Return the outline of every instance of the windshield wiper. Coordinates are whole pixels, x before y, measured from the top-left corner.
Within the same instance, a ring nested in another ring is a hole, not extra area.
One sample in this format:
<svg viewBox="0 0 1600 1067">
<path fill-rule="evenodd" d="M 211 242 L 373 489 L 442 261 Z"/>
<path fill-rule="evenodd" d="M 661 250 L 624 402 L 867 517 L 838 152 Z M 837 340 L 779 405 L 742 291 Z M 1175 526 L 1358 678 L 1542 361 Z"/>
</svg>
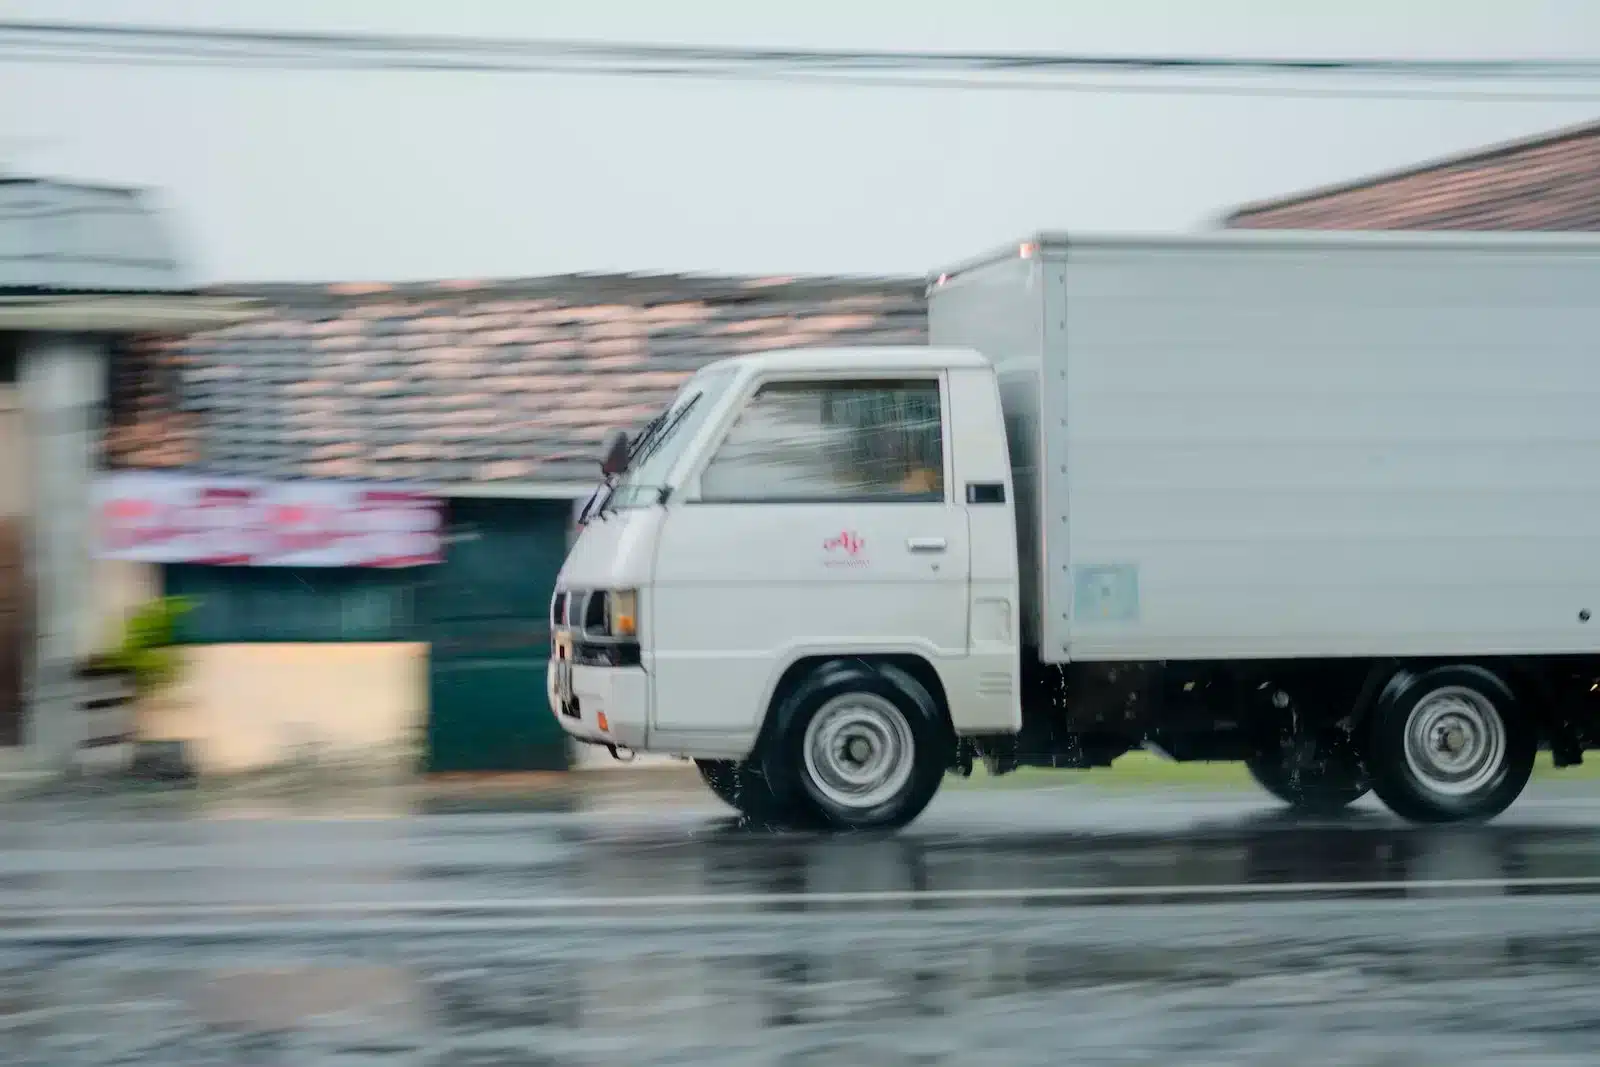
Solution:
<svg viewBox="0 0 1600 1067">
<path fill-rule="evenodd" d="M 578 526 L 583 526 L 593 517 L 597 517 L 595 513 L 598 505 L 602 504 L 602 495 L 609 487 L 609 479 L 603 478 L 602 482 L 591 495 L 580 512 L 577 521 Z"/>
<path fill-rule="evenodd" d="M 630 467 L 642 449 L 652 442 L 660 432 L 670 412 L 663 411 L 649 421 L 630 445 L 627 453 L 628 461 Z"/>
<path fill-rule="evenodd" d="M 663 427 L 660 433 L 650 445 L 649 451 L 641 460 L 659 448 L 663 442 L 669 438 L 674 431 L 704 394 L 700 393 L 691 398 Z M 657 490 L 657 506 L 665 506 L 670 496 L 671 488 L 663 484 Z"/>
<path fill-rule="evenodd" d="M 649 435 L 647 440 L 642 437 L 640 447 L 636 458 L 641 462 L 645 461 L 670 435 L 699 401 L 704 394 L 698 393 L 684 404 Z M 630 456 L 630 468 L 634 458 Z"/>
</svg>

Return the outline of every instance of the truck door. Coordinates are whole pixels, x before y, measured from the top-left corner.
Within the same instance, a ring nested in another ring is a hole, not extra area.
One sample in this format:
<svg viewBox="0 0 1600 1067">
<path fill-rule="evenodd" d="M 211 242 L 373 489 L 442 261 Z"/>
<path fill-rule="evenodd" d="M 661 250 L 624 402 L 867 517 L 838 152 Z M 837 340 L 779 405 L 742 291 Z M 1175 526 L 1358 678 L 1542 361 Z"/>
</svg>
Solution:
<svg viewBox="0 0 1600 1067">
<path fill-rule="evenodd" d="M 1020 600 L 1017 507 L 1008 432 L 995 376 L 989 368 L 952 368 L 948 375 L 955 484 L 966 507 L 969 543 L 970 635 L 968 656 L 959 675 L 946 678 L 947 693 L 957 730 L 985 733 L 1015 731 L 1021 728 L 1020 679 Z"/>
<path fill-rule="evenodd" d="M 680 504 L 672 508 L 662 531 L 652 590 L 650 636 L 654 729 L 665 732 L 754 733 L 779 672 L 802 656 L 895 651 L 922 654 L 943 674 L 968 658 L 969 539 L 966 510 L 953 481 L 947 373 L 931 370 L 901 373 L 811 375 L 760 380 Z"/>
</svg>

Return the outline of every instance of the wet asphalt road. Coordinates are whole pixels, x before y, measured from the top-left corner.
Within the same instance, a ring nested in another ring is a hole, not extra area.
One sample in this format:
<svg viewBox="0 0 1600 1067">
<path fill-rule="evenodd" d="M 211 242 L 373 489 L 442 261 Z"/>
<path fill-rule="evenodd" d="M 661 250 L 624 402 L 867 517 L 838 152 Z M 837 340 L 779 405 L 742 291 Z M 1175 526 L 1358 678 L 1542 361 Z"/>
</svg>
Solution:
<svg viewBox="0 0 1600 1067">
<path fill-rule="evenodd" d="M 823 839 L 740 828 L 709 798 L 658 797 L 591 810 L 422 815 L 391 819 L 182 818 L 103 805 L 17 807 L 0 832 L 0 1062 L 11 1064 L 247 1064 L 874 1065 L 1360 1065 L 1593 1064 L 1600 1061 L 1600 794 L 1533 791 L 1495 825 L 1428 830 L 1401 825 L 1373 807 L 1336 821 L 1296 822 L 1253 795 L 1108 795 L 1087 789 L 949 792 L 902 836 Z"/>
</svg>

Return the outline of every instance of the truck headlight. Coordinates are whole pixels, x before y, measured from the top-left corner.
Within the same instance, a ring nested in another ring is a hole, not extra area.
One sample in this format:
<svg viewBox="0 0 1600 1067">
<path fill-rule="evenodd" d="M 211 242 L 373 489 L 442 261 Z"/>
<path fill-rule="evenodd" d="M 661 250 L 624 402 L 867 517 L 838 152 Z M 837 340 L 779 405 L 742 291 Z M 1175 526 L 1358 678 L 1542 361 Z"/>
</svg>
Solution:
<svg viewBox="0 0 1600 1067">
<path fill-rule="evenodd" d="M 606 599 L 606 629 L 609 636 L 632 638 L 637 636 L 637 590 L 617 590 L 608 592 Z"/>
</svg>

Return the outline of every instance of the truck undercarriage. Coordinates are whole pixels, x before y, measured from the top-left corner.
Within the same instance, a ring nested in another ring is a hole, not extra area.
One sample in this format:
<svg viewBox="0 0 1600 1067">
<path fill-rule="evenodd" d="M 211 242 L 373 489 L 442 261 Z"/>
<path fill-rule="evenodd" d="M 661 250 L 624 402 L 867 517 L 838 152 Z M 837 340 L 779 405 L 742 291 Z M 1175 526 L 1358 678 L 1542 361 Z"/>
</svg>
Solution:
<svg viewBox="0 0 1600 1067">
<path fill-rule="evenodd" d="M 966 738 L 955 760 L 957 773 L 968 773 L 980 759 L 990 774 L 1005 774 L 1023 767 L 1104 768 L 1133 749 L 1148 748 L 1175 761 L 1243 761 L 1266 788 L 1293 803 L 1313 785 L 1335 782 L 1351 800 L 1368 790 L 1384 711 L 1420 683 L 1461 673 L 1479 677 L 1485 690 L 1503 690 L 1509 731 L 1549 750 L 1555 767 L 1581 764 L 1584 750 L 1600 743 L 1600 657 L 1484 658 L 1470 661 L 1369 659 L 1044 664 L 1025 651 L 1023 673 L 1023 729 L 1017 734 Z M 1471 741 L 1451 719 L 1443 719 L 1435 740 L 1445 748 Z"/>
</svg>

